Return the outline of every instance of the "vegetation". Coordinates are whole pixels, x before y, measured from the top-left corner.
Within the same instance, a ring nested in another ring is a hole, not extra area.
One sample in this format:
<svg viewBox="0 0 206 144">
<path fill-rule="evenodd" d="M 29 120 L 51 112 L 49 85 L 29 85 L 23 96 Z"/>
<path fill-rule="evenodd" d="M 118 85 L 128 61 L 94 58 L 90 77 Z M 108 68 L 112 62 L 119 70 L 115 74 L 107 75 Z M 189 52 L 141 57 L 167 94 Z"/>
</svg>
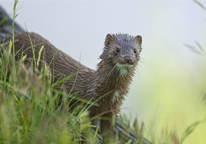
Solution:
<svg viewBox="0 0 206 144">
<path fill-rule="evenodd" d="M 20 61 L 16 62 L 10 53 L 12 44 L 10 43 L 8 50 L 3 52 L 1 56 L 0 73 L 0 91 L 1 95 L 0 102 L 0 143 L 78 143 L 82 138 L 83 134 L 89 138 L 85 140 L 91 141 L 95 141 L 95 136 L 91 132 L 92 127 L 89 119 L 87 111 L 82 111 L 81 113 L 77 113 L 77 109 L 72 112 L 73 113 L 68 113 L 69 105 L 66 99 L 68 99 L 68 95 L 64 92 L 55 90 L 52 87 L 51 80 L 51 76 L 49 70 L 46 66 L 42 68 L 41 72 L 38 76 L 32 67 L 28 67 L 23 64 L 25 57 L 22 57 Z M 63 95 L 63 101 L 58 109 L 57 107 L 56 100 L 57 100 L 60 94 Z"/>
<path fill-rule="evenodd" d="M 0 45 L 8 45 L 7 50 L 1 51 L 0 56 L 0 143 L 72 143 L 80 143 L 80 141 L 85 141 L 88 143 L 100 143 L 101 139 L 97 129 L 94 130 L 87 112 L 86 110 L 81 111 L 82 107 L 77 107 L 73 112 L 69 111 L 69 102 L 66 100 L 74 94 L 68 94 L 62 90 L 55 90 L 53 87 L 56 83 L 52 83 L 52 77 L 49 69 L 45 64 L 40 71 L 37 69 L 39 60 L 34 65 L 30 67 L 24 64 L 25 57 L 22 56 L 19 61 L 16 61 L 11 53 L 14 49 L 14 44 L 12 48 L 12 42 L 8 43 L 3 43 Z M 134 122 L 133 127 L 137 135 L 143 135 L 152 142 L 161 144 L 165 143 L 172 144 L 182 144 L 187 142 L 188 137 L 191 137 L 193 132 L 197 129 L 198 126 L 206 123 L 206 118 L 194 117 L 193 116 L 194 122 L 187 127 L 183 132 L 179 132 L 178 130 L 161 127 L 161 134 L 158 129 L 154 129 L 158 131 L 153 131 L 154 124 L 152 123 L 146 127 L 146 131 L 143 130 L 143 124 L 140 125 L 136 118 Z M 194 52 L 198 54 L 205 54 L 204 48 L 196 41 L 197 47 L 186 45 L 189 48 Z M 120 116 L 122 123 L 126 124 L 128 130 L 130 127 L 130 123 L 126 116 Z M 62 94 L 63 100 L 59 107 L 57 107 L 57 101 Z M 202 100 L 206 100 L 205 87 L 201 95 Z M 201 114 L 205 114 L 205 102 L 204 105 L 200 107 Z M 16 0 L 14 7 L 14 20 L 16 17 L 16 5 L 18 1 Z M 195 2 L 205 10 L 204 6 L 196 0 Z M 199 134 L 205 135 L 205 130 L 200 130 Z M 194 97 L 188 97 L 189 101 L 194 102 Z M 159 86 L 165 86 L 159 80 L 158 82 Z M 191 95 L 197 93 L 196 89 Z M 164 99 L 163 96 L 156 100 Z M 115 139 L 117 144 L 118 135 Z M 175 95 L 174 91 L 171 95 Z M 132 141 L 128 140 L 128 144 Z M 38 54 L 41 55 L 41 50 Z M 65 82 L 61 81 L 58 84 Z M 175 121 L 176 117 L 172 119 Z M 165 104 L 167 104 L 165 99 Z M 180 115 L 185 115 L 181 113 Z"/>
<path fill-rule="evenodd" d="M 156 143 L 189 144 L 201 144 L 205 143 L 206 125 L 206 120 L 205 113 L 206 107 L 205 103 L 206 93 L 206 77 L 205 73 L 206 67 L 206 59 L 204 41 L 200 42 L 197 40 L 178 47 L 177 49 L 182 48 L 189 52 L 184 55 L 176 53 L 171 57 L 175 59 L 171 61 L 167 59 L 162 58 L 163 61 L 154 60 L 147 70 L 143 70 L 148 72 L 145 79 L 142 74 L 140 78 L 145 80 L 149 79 L 151 86 L 147 83 L 142 82 L 141 85 L 143 87 L 143 91 L 141 88 L 141 96 L 148 97 L 148 99 L 144 99 L 146 102 L 141 105 L 145 106 L 142 108 L 149 109 L 153 112 L 148 120 L 147 120 L 145 129 L 146 137 L 150 139 L 151 141 Z M 202 10 L 203 14 L 205 14 L 205 7 L 198 1 L 194 0 L 194 4 L 198 4 Z M 181 60 L 191 58 L 190 60 L 182 62 Z M 190 50 L 193 57 L 185 55 L 190 54 Z M 162 52 L 157 51 L 157 55 Z M 178 57 L 186 56 L 186 57 L 180 58 Z M 135 92 L 139 94 L 136 90 Z M 192 64 L 190 63 L 195 62 Z"/>
<path fill-rule="evenodd" d="M 56 90 L 52 87 L 57 83 L 51 83 L 52 79 L 51 74 L 49 68 L 45 65 L 39 72 L 37 68 L 38 66 L 39 58 L 34 66 L 29 67 L 24 64 L 25 57 L 22 56 L 19 61 L 16 61 L 11 51 L 14 50 L 14 44 L 12 48 L 12 43 L 14 43 L 14 31 L 13 33 L 13 42 L 7 43 L 2 43 L 1 48 L 7 44 L 9 46 L 3 51 L 1 49 L 0 63 L 0 133 L 0 143 L 79 143 L 84 137 L 84 141 L 88 141 L 90 143 L 96 142 L 96 134 L 91 132 L 92 126 L 86 110 L 82 111 L 78 114 L 77 112 L 80 107 L 76 108 L 72 113 L 68 113 L 69 109 L 69 104 L 67 100 L 69 96 L 72 96 L 72 94 L 68 94 L 62 90 Z M 61 94 L 63 100 L 58 108 L 57 106 L 57 101 Z M 14 8 L 14 20 L 16 16 L 15 12 L 17 1 L 15 1 Z M 41 55 L 41 50 L 38 54 Z M 14 23 L 13 28 L 14 30 Z"/>
<path fill-rule="evenodd" d="M 15 60 L 15 53 L 14 21 L 16 17 L 16 6 L 19 1 L 15 0 L 14 9 L 14 15 L 12 27 L 13 29 L 13 40 L 9 42 L 2 42 L 0 46 L 0 119 L 0 143 L 66 143 L 71 144 L 84 142 L 89 143 L 101 143 L 102 139 L 98 132 L 98 129 L 91 125 L 91 119 L 87 110 L 85 107 L 79 106 L 71 111 L 68 99 L 72 97 L 73 99 L 75 94 L 68 93 L 63 90 L 58 90 L 54 89 L 54 85 L 64 84 L 64 82 L 73 76 L 78 75 L 78 72 L 74 75 L 69 76 L 57 82 L 53 82 L 54 75 L 53 77 L 49 68 L 46 64 L 40 70 L 38 69 L 40 60 L 40 56 L 43 52 L 44 46 L 40 50 L 38 59 L 34 60 L 30 65 L 25 65 L 26 56 L 22 55 L 19 60 Z M 139 136 L 140 141 L 143 130 L 143 126 L 139 124 L 137 119 L 134 124 L 134 132 Z M 120 123 L 124 126 L 128 132 L 130 128 L 128 119 L 124 116 L 120 116 Z M 118 133 L 117 132 L 115 138 L 116 144 L 118 141 Z M 132 142 L 132 140 L 127 139 L 128 144 Z M 59 100 L 60 96 L 62 98 L 61 103 Z M 35 46 L 31 43 L 33 50 Z"/>
</svg>

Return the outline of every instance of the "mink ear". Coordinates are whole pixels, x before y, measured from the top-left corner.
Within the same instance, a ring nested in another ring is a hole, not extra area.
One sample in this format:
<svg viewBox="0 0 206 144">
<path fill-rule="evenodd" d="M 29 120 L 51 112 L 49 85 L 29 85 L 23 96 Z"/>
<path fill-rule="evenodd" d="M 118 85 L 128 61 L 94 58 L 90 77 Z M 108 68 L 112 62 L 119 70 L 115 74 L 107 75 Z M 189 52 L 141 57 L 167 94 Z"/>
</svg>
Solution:
<svg viewBox="0 0 206 144">
<path fill-rule="evenodd" d="M 139 43 L 140 46 L 142 43 L 142 37 L 139 35 L 138 35 L 134 38 L 136 39 L 136 43 Z"/>
<path fill-rule="evenodd" d="M 105 45 L 109 45 L 112 40 L 114 36 L 115 35 L 107 34 L 105 41 Z"/>
</svg>

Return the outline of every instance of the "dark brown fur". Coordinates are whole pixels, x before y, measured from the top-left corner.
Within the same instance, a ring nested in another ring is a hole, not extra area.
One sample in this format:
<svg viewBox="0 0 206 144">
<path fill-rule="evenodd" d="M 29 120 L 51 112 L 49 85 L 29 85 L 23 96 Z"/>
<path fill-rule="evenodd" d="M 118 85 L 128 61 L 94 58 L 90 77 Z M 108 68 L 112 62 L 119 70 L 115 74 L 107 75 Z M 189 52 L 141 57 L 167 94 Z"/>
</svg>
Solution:
<svg viewBox="0 0 206 144">
<path fill-rule="evenodd" d="M 43 44 L 45 48 L 45 60 L 48 65 L 51 62 L 50 68 L 53 76 L 57 75 L 53 81 L 56 81 L 69 75 L 75 72 L 79 69 L 76 82 L 72 91 L 72 93 L 79 92 L 77 96 L 84 99 L 88 100 L 97 101 L 98 106 L 93 106 L 89 108 L 90 116 L 94 116 L 101 115 L 108 118 L 110 120 L 101 120 L 100 124 L 102 132 L 104 132 L 112 129 L 111 126 L 111 119 L 113 115 L 117 116 L 118 113 L 123 100 L 128 91 L 130 83 L 131 83 L 135 68 L 139 59 L 139 55 L 141 51 L 141 47 L 142 39 L 140 35 L 135 37 L 125 34 L 108 34 L 105 41 L 105 45 L 104 50 L 100 58 L 101 60 L 96 71 L 89 68 L 83 65 L 55 47 L 45 39 L 39 35 L 34 33 L 29 33 L 33 44 L 35 45 L 35 57 L 38 58 L 39 50 Z M 30 39 L 28 33 L 24 32 L 15 36 L 15 51 L 21 50 L 25 56 L 26 54 L 28 59 L 32 59 L 33 56 Z M 68 79 L 62 88 L 66 89 L 69 93 L 74 83 L 75 77 Z M 121 68 L 117 63 L 121 65 L 126 65 L 125 68 Z M 131 58 L 129 61 L 126 61 L 126 56 Z M 62 85 L 59 85 L 55 88 L 60 89 Z M 120 51 L 118 52 L 116 51 L 117 47 Z M 115 93 L 118 98 L 114 98 Z M 7 38 L 7 42 L 11 38 Z M 42 53 L 41 59 L 43 59 L 43 55 Z"/>
</svg>

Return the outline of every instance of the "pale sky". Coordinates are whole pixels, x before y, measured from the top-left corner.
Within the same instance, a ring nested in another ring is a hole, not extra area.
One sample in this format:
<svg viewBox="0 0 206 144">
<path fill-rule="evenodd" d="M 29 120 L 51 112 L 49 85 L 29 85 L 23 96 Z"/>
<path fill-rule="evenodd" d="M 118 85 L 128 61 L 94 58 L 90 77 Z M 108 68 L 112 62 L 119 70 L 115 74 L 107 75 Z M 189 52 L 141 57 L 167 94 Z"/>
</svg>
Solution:
<svg viewBox="0 0 206 144">
<path fill-rule="evenodd" d="M 191 0 L 176 0 L 178 1 L 170 0 L 158 1 L 154 0 L 126 1 L 43 1 L 22 0 L 18 3 L 17 10 L 18 16 L 16 20 L 23 27 L 27 26 L 28 30 L 34 32 L 38 33 L 47 39 L 53 44 L 79 61 L 80 54 L 81 52 L 81 62 L 86 65 L 94 69 L 96 68 L 97 60 L 102 51 L 104 39 L 107 33 L 127 33 L 133 35 L 142 35 L 143 39 L 143 46 L 146 50 L 142 52 L 147 56 L 152 55 L 154 51 L 161 49 L 161 53 L 170 50 L 174 50 L 179 46 L 181 46 L 186 43 L 191 45 L 194 44 L 194 40 L 201 40 L 202 36 L 203 26 L 205 18 L 203 10 Z M 12 13 L 13 1 L 1 0 L 0 4 L 10 13 Z M 179 52 L 186 53 L 183 49 L 178 49 Z M 161 44 L 161 48 L 155 47 Z M 206 2 L 202 0 L 205 4 Z"/>
</svg>

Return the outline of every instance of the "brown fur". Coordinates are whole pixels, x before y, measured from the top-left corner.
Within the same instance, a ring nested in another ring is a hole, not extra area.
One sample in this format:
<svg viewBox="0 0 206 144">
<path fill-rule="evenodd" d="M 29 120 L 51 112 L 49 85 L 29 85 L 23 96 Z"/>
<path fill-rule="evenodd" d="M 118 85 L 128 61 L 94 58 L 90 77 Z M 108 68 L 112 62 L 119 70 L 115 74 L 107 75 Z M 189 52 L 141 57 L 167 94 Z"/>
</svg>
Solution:
<svg viewBox="0 0 206 144">
<path fill-rule="evenodd" d="M 139 59 L 139 55 L 141 51 L 141 47 L 142 39 L 140 35 L 135 37 L 125 34 L 108 34 L 105 41 L 105 45 L 104 50 L 100 57 L 101 60 L 96 71 L 86 67 L 63 52 L 56 48 L 45 39 L 39 35 L 34 33 L 29 33 L 33 44 L 35 45 L 35 57 L 38 58 L 39 50 L 43 44 L 45 48 L 45 60 L 48 65 L 52 62 L 50 66 L 53 76 L 57 75 L 54 80 L 55 81 L 71 74 L 77 71 L 79 66 L 79 71 L 76 82 L 73 89 L 71 93 L 79 92 L 77 96 L 84 99 L 88 100 L 97 101 L 98 106 L 93 106 L 89 108 L 90 116 L 102 115 L 110 120 L 101 120 L 100 124 L 102 132 L 106 131 L 111 130 L 111 119 L 113 115 L 117 116 L 118 113 L 123 100 L 128 91 L 130 83 L 131 83 L 135 68 Z M 24 32 L 15 36 L 15 51 L 22 50 L 24 55 L 27 55 L 27 59 L 33 58 L 30 40 L 28 33 Z M 68 79 L 62 88 L 66 89 L 69 93 L 74 83 L 75 77 Z M 130 64 L 130 67 L 123 68 L 123 72 L 121 75 L 121 68 L 119 68 L 117 63 L 122 64 Z M 130 56 L 130 61 L 125 61 L 125 56 Z M 59 85 L 55 88 L 60 89 L 62 85 Z M 116 100 L 114 97 L 116 91 L 117 96 Z M 121 51 L 116 52 L 117 47 Z M 12 39 L 8 37 L 6 41 Z M 40 58 L 43 59 L 43 54 Z M 54 60 L 52 60 L 54 55 Z M 136 53 L 133 52 L 136 50 Z M 74 103 L 75 101 L 71 102 Z"/>
</svg>

